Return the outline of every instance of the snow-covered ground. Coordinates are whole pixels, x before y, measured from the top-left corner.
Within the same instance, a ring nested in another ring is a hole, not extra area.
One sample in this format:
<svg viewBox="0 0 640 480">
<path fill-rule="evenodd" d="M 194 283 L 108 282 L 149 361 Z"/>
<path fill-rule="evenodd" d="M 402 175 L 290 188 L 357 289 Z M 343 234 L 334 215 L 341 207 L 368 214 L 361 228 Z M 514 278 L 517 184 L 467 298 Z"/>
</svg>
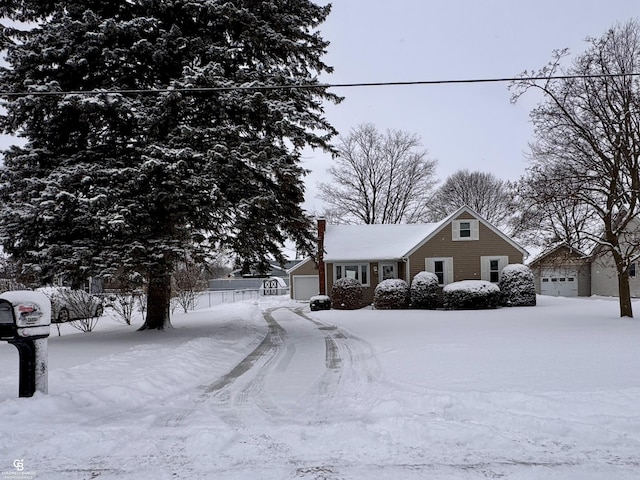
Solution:
<svg viewBox="0 0 640 480">
<path fill-rule="evenodd" d="M 249 301 L 207 308 L 174 317 L 174 330 L 145 333 L 103 317 L 94 333 L 81 333 L 64 324 L 60 338 L 54 327 L 49 342 L 49 394 L 18 399 L 18 354 L 13 345 L 0 344 L 0 478 L 77 479 L 426 479 L 640 479 L 640 320 L 617 318 L 617 302 L 609 299 L 558 299 L 539 296 L 539 306 L 483 311 L 309 311 L 308 306 L 280 298 L 267 301 Z"/>
</svg>

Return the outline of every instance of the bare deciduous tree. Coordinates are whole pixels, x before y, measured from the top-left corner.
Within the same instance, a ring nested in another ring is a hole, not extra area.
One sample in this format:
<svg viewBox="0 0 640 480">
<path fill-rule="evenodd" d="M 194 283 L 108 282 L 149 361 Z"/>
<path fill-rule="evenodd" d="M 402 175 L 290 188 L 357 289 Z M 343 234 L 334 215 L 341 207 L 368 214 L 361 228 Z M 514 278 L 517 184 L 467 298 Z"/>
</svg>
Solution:
<svg viewBox="0 0 640 480">
<path fill-rule="evenodd" d="M 443 184 L 437 189 L 429 206 L 429 218 L 433 221 L 441 220 L 462 206 L 468 206 L 493 224 L 510 234 L 512 233 L 512 221 L 515 212 L 513 207 L 514 187 L 510 182 L 499 179 L 493 174 L 476 171 L 472 172 L 465 169 L 456 172 L 447 178 Z"/>
<path fill-rule="evenodd" d="M 199 293 L 206 289 L 207 284 L 205 276 L 205 270 L 203 266 L 196 263 L 190 259 L 185 259 L 172 275 L 175 295 L 175 303 L 181 307 L 186 314 L 190 310 L 195 309 L 197 300 Z"/>
<path fill-rule="evenodd" d="M 517 223 L 517 236 L 528 244 L 544 247 L 560 243 L 564 243 L 580 251 L 587 251 L 594 248 L 593 233 L 598 231 L 599 219 L 591 208 L 572 196 L 558 195 L 557 185 L 549 181 L 549 173 L 536 167 L 531 166 L 517 184 L 516 208 L 518 212 Z M 548 170 L 551 166 L 545 166 Z M 555 174 L 551 177 L 556 178 Z"/>
<path fill-rule="evenodd" d="M 531 88 L 544 92 L 544 99 L 530 114 L 535 127 L 535 139 L 531 146 L 532 166 L 537 172 L 544 172 L 544 194 L 549 204 L 569 198 L 598 217 L 598 231 L 582 231 L 613 257 L 617 271 L 621 317 L 633 317 L 629 280 L 629 269 L 633 259 L 640 253 L 640 246 L 631 231 L 640 210 L 640 78 L 633 75 L 640 71 L 640 26 L 636 20 L 615 26 L 599 39 L 588 39 L 590 45 L 586 52 L 576 58 L 569 68 L 563 70 L 561 63 L 567 54 L 566 50 L 555 52 L 553 60 L 534 76 L 552 76 L 565 75 L 564 79 L 551 79 L 541 82 L 523 78 L 513 84 L 513 102 Z"/>
<path fill-rule="evenodd" d="M 419 221 L 423 218 L 435 185 L 435 169 L 438 161 L 429 158 L 427 151 L 421 148 L 420 139 L 417 135 L 397 130 L 388 130 L 381 134 L 373 124 L 363 124 L 354 129 L 345 137 L 341 137 L 337 146 L 337 163 L 328 170 L 333 180 L 332 183 L 319 183 L 320 198 L 325 201 L 333 215 L 345 223 L 409 223 Z"/>
</svg>

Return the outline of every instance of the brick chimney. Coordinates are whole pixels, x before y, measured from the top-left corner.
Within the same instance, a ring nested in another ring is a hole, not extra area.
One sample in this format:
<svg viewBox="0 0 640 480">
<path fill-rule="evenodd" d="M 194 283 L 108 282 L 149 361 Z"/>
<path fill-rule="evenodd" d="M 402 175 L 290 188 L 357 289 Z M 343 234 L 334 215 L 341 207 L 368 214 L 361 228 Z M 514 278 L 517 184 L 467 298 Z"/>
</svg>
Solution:
<svg viewBox="0 0 640 480">
<path fill-rule="evenodd" d="M 317 218 L 318 244 L 317 260 L 318 264 L 319 284 L 319 291 L 318 289 L 320 295 L 326 295 L 326 281 L 325 274 L 324 251 L 324 239 L 326 228 L 326 220 L 322 217 Z"/>
</svg>

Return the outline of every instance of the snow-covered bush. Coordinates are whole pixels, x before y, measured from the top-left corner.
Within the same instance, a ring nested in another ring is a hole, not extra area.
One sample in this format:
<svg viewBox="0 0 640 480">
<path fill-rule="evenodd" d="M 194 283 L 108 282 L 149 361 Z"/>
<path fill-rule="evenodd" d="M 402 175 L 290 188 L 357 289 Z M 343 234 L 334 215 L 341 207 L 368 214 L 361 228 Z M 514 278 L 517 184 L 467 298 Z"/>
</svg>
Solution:
<svg viewBox="0 0 640 480">
<path fill-rule="evenodd" d="M 373 305 L 375 309 L 403 309 L 408 307 L 409 299 L 409 287 L 406 281 L 399 279 L 387 279 L 378 284 L 374 291 Z"/>
<path fill-rule="evenodd" d="M 443 290 L 444 305 L 445 309 L 477 309 L 496 308 L 500 305 L 501 292 L 497 285 L 487 281 L 479 280 L 468 280 L 466 281 L 456 282 L 446 285 Z"/>
<path fill-rule="evenodd" d="M 332 308 L 337 309 L 349 310 L 361 308 L 362 306 L 362 286 L 358 280 L 351 278 L 343 278 L 336 281 L 333 286 L 331 292 Z"/>
<path fill-rule="evenodd" d="M 412 281 L 410 291 L 410 299 L 412 308 L 427 309 L 436 309 L 439 303 L 439 288 L 438 277 L 434 273 L 423 271 L 415 275 Z"/>
<path fill-rule="evenodd" d="M 499 286 L 502 293 L 502 304 L 512 306 L 536 306 L 536 293 L 533 273 L 527 266 L 520 264 L 510 264 L 503 268 Z"/>
</svg>

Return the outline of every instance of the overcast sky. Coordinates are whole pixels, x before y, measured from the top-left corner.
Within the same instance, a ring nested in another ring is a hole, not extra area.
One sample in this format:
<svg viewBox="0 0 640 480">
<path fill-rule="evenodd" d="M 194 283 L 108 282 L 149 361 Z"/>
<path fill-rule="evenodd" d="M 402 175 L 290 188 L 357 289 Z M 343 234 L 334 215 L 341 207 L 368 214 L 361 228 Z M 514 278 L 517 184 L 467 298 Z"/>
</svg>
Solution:
<svg viewBox="0 0 640 480">
<path fill-rule="evenodd" d="M 640 16 L 640 3 L 636 0 L 402 0 L 333 0 L 333 12 L 320 28 L 324 38 L 331 42 L 326 62 L 335 68 L 334 74 L 322 78 L 328 83 L 407 81 L 513 77 L 525 70 L 539 69 L 549 61 L 553 50 L 568 47 L 576 55 L 588 47 L 584 40 L 588 36 L 599 37 L 614 24 Z M 327 105 L 326 116 L 342 135 L 362 122 L 371 122 L 381 129 L 398 129 L 418 134 L 422 139 L 423 145 L 439 163 L 437 173 L 441 180 L 459 169 L 488 171 L 503 179 L 517 179 L 525 170 L 524 154 L 532 134 L 528 113 L 540 99 L 532 93 L 513 106 L 506 83 L 490 84 L 347 88 L 333 90 L 346 98 L 339 106 Z M 331 165 L 332 157 L 320 151 L 305 151 L 305 167 L 313 171 L 306 179 L 307 190 L 305 207 L 310 211 L 323 209 L 317 197 L 317 181 L 327 181 L 326 169 Z M 12 139 L 0 136 L 0 148 L 5 149 Z"/>
<path fill-rule="evenodd" d="M 536 70 L 549 62 L 553 50 L 568 47 L 574 55 L 587 49 L 586 37 L 600 37 L 613 24 L 640 17 L 640 3 L 636 0 L 541 0 L 531 1 L 509 0 L 334 0 L 332 13 L 320 28 L 324 38 L 331 42 L 326 60 L 336 71 L 323 80 L 330 83 L 439 80 L 477 78 L 513 77 L 526 70 Z M 418 134 L 433 158 L 439 160 L 438 177 L 442 180 L 459 169 L 488 171 L 503 179 L 518 179 L 526 167 L 524 153 L 533 135 L 528 113 L 540 99 L 532 93 L 512 106 L 507 83 L 493 84 L 347 88 L 333 90 L 347 98 L 338 106 L 327 106 L 326 116 L 342 135 L 362 122 L 371 122 L 381 129 L 398 129 Z M 306 207 L 310 210 L 323 208 L 317 197 L 317 181 L 327 181 L 326 170 L 331 164 L 331 157 L 320 152 L 309 152 L 304 165 L 313 172 L 307 179 Z"/>
</svg>

